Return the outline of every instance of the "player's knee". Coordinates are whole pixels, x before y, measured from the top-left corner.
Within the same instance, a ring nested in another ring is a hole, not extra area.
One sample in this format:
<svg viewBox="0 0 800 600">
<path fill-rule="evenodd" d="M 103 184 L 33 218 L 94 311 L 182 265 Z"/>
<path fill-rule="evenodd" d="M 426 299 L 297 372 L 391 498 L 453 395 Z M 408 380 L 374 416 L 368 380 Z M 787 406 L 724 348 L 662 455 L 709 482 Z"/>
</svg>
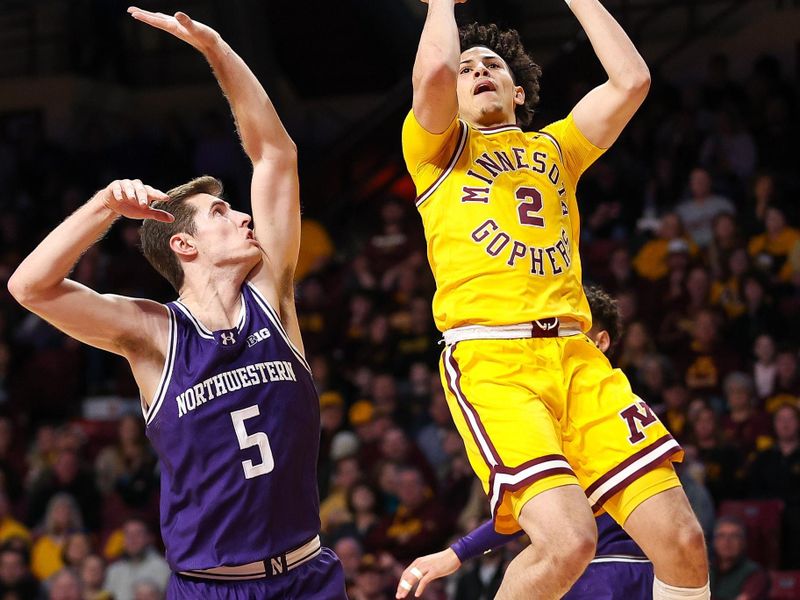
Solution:
<svg viewBox="0 0 800 600">
<path fill-rule="evenodd" d="M 682 555 L 688 557 L 693 557 L 697 562 L 696 564 L 702 563 L 706 560 L 707 552 L 705 538 L 701 528 L 697 520 L 692 515 L 692 519 L 688 519 L 676 529 L 675 540 L 675 550 Z"/>
<path fill-rule="evenodd" d="M 557 555 L 557 559 L 561 565 L 567 566 L 571 569 L 580 574 L 595 556 L 597 540 L 597 532 L 596 527 L 581 527 L 570 529 L 554 543 L 558 549 Z"/>
</svg>

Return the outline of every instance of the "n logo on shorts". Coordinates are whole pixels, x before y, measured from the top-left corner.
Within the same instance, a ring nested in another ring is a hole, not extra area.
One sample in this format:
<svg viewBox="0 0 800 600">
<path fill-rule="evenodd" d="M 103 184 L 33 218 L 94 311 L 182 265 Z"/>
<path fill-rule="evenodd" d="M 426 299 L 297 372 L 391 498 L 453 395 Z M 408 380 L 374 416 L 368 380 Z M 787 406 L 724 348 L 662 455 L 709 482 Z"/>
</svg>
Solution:
<svg viewBox="0 0 800 600">
<path fill-rule="evenodd" d="M 647 435 L 642 431 L 657 421 L 656 417 L 644 401 L 640 400 L 638 402 L 626 408 L 619 413 L 621 418 L 626 422 L 630 433 L 628 440 L 631 444 L 635 444 L 645 439 Z"/>
</svg>

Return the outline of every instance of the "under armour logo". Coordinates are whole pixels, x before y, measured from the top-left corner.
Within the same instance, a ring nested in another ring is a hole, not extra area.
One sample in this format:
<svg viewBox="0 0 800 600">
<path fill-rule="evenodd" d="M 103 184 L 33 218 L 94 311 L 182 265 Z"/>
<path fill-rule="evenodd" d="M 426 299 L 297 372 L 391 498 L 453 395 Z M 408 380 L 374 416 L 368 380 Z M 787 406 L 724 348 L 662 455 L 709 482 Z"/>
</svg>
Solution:
<svg viewBox="0 0 800 600">
<path fill-rule="evenodd" d="M 220 332 L 220 336 L 222 344 L 225 345 L 234 344 L 236 340 L 235 339 L 233 332 Z"/>
</svg>

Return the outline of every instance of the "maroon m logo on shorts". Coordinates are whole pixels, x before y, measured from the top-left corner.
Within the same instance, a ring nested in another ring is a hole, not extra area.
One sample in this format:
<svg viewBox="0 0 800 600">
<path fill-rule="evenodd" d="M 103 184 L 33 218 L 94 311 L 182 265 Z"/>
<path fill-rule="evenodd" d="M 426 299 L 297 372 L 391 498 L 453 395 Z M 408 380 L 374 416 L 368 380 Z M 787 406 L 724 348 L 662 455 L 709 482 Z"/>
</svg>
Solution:
<svg viewBox="0 0 800 600">
<path fill-rule="evenodd" d="M 636 444 L 647 437 L 642 430 L 655 423 L 657 419 L 645 402 L 640 400 L 636 403 L 631 405 L 623 410 L 619 413 L 622 419 L 624 419 L 631 434 L 628 439 L 631 444 Z"/>
</svg>

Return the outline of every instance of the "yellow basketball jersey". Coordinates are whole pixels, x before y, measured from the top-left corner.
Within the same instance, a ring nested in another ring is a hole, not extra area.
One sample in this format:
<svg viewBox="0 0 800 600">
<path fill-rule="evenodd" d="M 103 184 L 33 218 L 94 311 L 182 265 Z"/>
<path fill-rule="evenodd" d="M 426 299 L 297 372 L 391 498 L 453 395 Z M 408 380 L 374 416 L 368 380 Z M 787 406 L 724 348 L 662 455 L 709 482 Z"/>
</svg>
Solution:
<svg viewBox="0 0 800 600">
<path fill-rule="evenodd" d="M 428 257 L 438 287 L 432 304 L 437 327 L 442 331 L 462 325 L 508 325 L 552 317 L 567 317 L 578 320 L 586 332 L 591 326 L 590 310 L 583 291 L 579 252 L 579 216 L 574 192 L 581 173 L 604 152 L 582 136 L 571 115 L 537 132 L 526 133 L 514 125 L 481 130 L 456 119 L 447 131 L 438 135 L 427 132 L 418 122 L 411 111 L 403 126 L 403 155 L 418 192 L 417 204 L 425 229 Z"/>
</svg>

